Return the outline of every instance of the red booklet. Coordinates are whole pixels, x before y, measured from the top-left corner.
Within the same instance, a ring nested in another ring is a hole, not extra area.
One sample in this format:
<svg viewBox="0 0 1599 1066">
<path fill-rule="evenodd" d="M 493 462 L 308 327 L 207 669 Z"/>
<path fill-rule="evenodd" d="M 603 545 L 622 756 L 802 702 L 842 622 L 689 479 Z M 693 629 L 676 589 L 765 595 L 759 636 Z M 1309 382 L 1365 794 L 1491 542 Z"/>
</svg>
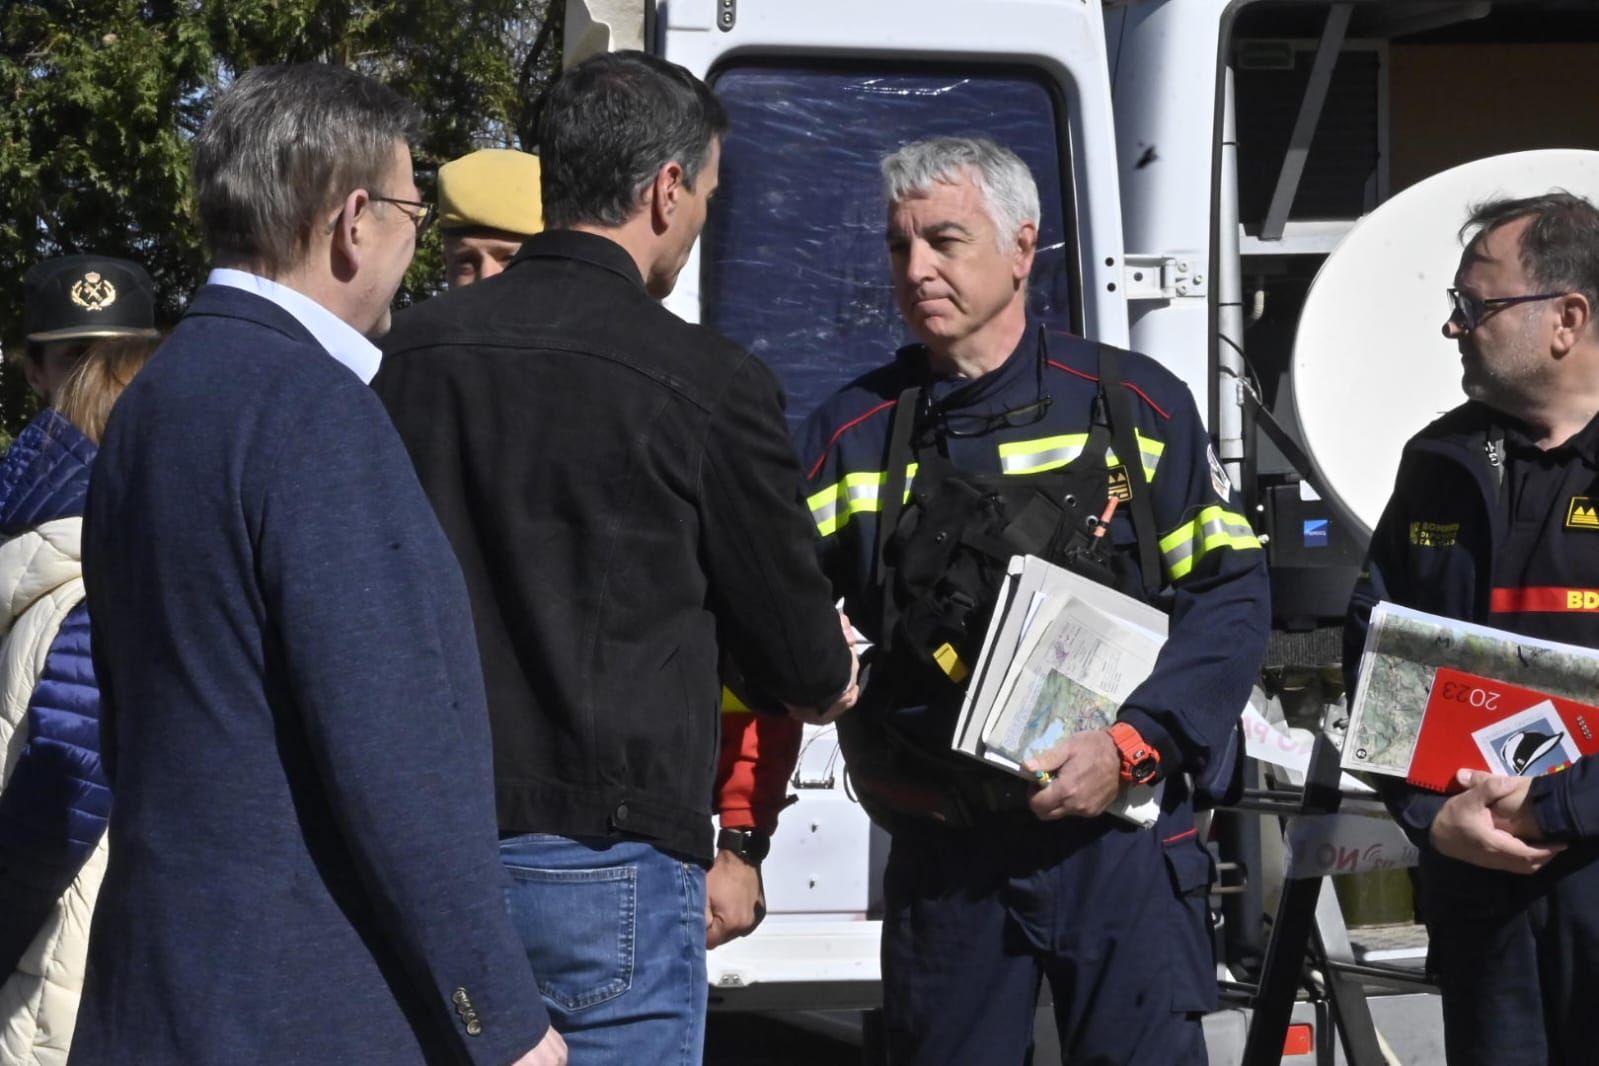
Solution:
<svg viewBox="0 0 1599 1066">
<path fill-rule="evenodd" d="M 1437 669 L 1407 777 L 1410 784 L 1440 792 L 1460 791 L 1454 777 L 1459 769 L 1487 770 L 1494 773 L 1531 777 L 1566 769 L 1582 756 L 1599 753 L 1599 707 L 1447 668 Z"/>
</svg>

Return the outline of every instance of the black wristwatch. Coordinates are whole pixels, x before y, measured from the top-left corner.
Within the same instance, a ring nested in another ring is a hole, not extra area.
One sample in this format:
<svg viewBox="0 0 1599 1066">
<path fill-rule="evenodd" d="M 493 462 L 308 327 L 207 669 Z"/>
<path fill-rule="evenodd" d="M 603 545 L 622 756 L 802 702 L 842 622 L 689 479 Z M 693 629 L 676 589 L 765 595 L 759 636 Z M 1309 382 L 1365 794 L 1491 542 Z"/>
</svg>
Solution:
<svg viewBox="0 0 1599 1066">
<path fill-rule="evenodd" d="M 719 831 L 716 842 L 717 849 L 731 852 L 753 866 L 759 866 L 769 853 L 770 847 L 770 837 L 766 833 L 754 828 L 724 828 Z"/>
</svg>

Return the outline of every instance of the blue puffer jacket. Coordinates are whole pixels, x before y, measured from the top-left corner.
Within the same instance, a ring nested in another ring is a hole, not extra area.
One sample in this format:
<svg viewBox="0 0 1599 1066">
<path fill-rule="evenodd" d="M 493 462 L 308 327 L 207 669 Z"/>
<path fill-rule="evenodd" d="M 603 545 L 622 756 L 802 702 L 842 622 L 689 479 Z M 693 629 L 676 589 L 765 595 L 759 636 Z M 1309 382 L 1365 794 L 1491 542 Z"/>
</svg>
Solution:
<svg viewBox="0 0 1599 1066">
<path fill-rule="evenodd" d="M 112 801 L 99 756 L 99 695 L 92 671 L 88 617 L 78 578 L 76 519 L 81 517 L 96 446 L 54 410 L 46 412 L 23 431 L 0 463 L 0 537 L 19 550 L 0 567 L 0 590 L 12 609 L 4 620 L 7 642 L 20 641 L 39 627 L 23 621 L 31 612 L 53 612 L 49 625 L 62 618 L 36 679 L 25 675 L 35 667 L 13 655 L 4 656 L 5 671 L 24 675 L 0 677 L 8 700 L 32 686 L 22 723 L 8 719 L 3 740 L 5 773 L 0 774 L 0 978 L 14 974 L 32 942 L 103 836 Z"/>
</svg>

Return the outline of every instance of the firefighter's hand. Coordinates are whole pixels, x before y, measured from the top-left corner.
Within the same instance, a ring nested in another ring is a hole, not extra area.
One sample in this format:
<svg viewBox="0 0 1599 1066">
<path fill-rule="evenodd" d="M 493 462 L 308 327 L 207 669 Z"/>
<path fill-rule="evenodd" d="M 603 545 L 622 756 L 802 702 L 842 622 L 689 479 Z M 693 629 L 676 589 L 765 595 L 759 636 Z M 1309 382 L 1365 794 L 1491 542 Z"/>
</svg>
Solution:
<svg viewBox="0 0 1599 1066">
<path fill-rule="evenodd" d="M 707 949 L 713 949 L 729 941 L 753 932 L 765 917 L 765 901 L 760 869 L 732 852 L 720 849 L 706 879 L 706 931 Z"/>
<path fill-rule="evenodd" d="M 1029 807 L 1040 820 L 1056 820 L 1067 817 L 1092 817 L 1103 813 L 1121 792 L 1121 756 L 1106 729 L 1072 735 L 1039 755 L 1024 761 L 1023 768 L 1032 773 L 1049 772 L 1054 778 L 1031 797 Z"/>
<path fill-rule="evenodd" d="M 819 725 L 828 724 L 852 709 L 859 697 L 858 681 L 860 664 L 853 634 L 854 630 L 847 616 L 840 611 L 839 616 L 843 636 L 850 649 L 851 664 L 848 684 L 829 706 L 820 708 L 800 707 L 790 704 L 786 705 L 791 715 L 803 722 Z"/>
<path fill-rule="evenodd" d="M 568 1059 L 567 1048 L 563 1038 L 552 1026 L 539 1044 L 513 1063 L 512 1066 L 566 1066 Z"/>
<path fill-rule="evenodd" d="M 1528 798 L 1532 779 L 1519 777 L 1502 777 L 1497 780 L 1508 783 L 1503 797 L 1488 804 L 1496 826 L 1524 841 L 1541 842 L 1542 833 Z M 1456 777 L 1459 783 L 1468 789 L 1494 781 L 1496 776 L 1483 771 L 1461 770 Z"/>
<path fill-rule="evenodd" d="M 1430 840 L 1434 849 L 1446 856 L 1481 867 L 1526 875 L 1537 872 L 1565 848 L 1560 844 L 1528 843 L 1505 827 L 1506 822 L 1519 816 L 1530 780 L 1463 770 L 1457 778 L 1467 790 L 1448 798 L 1434 820 L 1430 832 Z M 1506 814 L 1501 817 L 1494 812 L 1502 805 Z"/>
</svg>

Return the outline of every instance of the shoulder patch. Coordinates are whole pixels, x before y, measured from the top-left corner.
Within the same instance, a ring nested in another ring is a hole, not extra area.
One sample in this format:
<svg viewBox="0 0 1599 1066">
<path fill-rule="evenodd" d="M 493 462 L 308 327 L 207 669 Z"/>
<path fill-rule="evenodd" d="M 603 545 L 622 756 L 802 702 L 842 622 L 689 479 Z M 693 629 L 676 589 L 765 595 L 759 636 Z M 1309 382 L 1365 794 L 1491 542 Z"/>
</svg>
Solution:
<svg viewBox="0 0 1599 1066">
<path fill-rule="evenodd" d="M 1566 529 L 1576 529 L 1599 530 L 1599 512 L 1590 498 L 1585 496 L 1574 496 L 1570 501 L 1565 523 Z"/>
<path fill-rule="evenodd" d="M 1218 496 L 1225 501 L 1230 499 L 1232 488 L 1230 480 L 1213 447 L 1208 444 L 1206 451 L 1212 486 Z"/>
</svg>

